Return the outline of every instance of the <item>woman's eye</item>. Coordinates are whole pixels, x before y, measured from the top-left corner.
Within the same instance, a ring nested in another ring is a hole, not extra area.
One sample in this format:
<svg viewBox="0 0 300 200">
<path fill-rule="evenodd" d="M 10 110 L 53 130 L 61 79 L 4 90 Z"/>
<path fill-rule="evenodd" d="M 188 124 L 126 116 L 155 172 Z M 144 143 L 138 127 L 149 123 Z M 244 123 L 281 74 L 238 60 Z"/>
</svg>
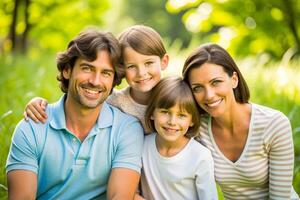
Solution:
<svg viewBox="0 0 300 200">
<path fill-rule="evenodd" d="M 216 85 L 220 83 L 222 81 L 218 80 L 216 80 L 212 82 L 212 85 Z"/>
<path fill-rule="evenodd" d="M 202 86 L 194 86 L 196 87 L 192 87 L 192 91 L 195 93 L 200 92 L 204 89 L 203 88 Z"/>
</svg>

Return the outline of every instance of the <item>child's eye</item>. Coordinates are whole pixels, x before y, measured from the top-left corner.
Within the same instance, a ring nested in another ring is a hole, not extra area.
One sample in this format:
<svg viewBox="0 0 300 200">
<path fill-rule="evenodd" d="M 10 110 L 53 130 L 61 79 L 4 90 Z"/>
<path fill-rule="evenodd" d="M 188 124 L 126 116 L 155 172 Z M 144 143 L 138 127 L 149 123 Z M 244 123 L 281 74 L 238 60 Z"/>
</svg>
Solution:
<svg viewBox="0 0 300 200">
<path fill-rule="evenodd" d="M 146 68 L 147 66 L 151 66 L 155 63 L 153 61 L 149 61 L 145 63 Z"/>
<path fill-rule="evenodd" d="M 182 118 L 186 118 L 188 116 L 185 114 L 179 114 L 179 117 Z"/>
<path fill-rule="evenodd" d="M 162 109 L 158 111 L 163 114 L 168 114 L 169 113 L 168 110 L 167 110 Z"/>
<path fill-rule="evenodd" d="M 133 69 L 135 66 L 136 65 L 126 65 L 126 69 Z"/>
<path fill-rule="evenodd" d="M 198 93 L 202 91 L 203 91 L 203 87 L 201 86 L 194 86 L 193 88 L 192 86 L 192 90 L 194 93 Z"/>
<path fill-rule="evenodd" d="M 184 111 L 185 112 L 179 112 L 178 115 L 180 118 L 185 118 L 189 116 L 190 114 L 188 112 Z"/>
</svg>

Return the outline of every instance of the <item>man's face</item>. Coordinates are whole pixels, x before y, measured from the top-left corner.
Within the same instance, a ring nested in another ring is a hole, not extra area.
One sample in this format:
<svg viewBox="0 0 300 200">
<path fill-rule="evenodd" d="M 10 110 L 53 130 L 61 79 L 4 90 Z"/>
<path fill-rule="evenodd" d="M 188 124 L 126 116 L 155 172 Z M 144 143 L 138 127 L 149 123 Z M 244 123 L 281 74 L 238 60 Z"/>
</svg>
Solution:
<svg viewBox="0 0 300 200">
<path fill-rule="evenodd" d="M 73 70 L 67 69 L 63 72 L 64 78 L 69 79 L 68 96 L 73 103 L 79 105 L 84 108 L 92 109 L 101 106 L 103 102 L 107 99 L 113 86 L 114 74 L 114 69 L 107 51 L 103 50 L 98 51 L 96 60 L 91 62 L 81 58 L 77 59 L 74 65 Z"/>
</svg>

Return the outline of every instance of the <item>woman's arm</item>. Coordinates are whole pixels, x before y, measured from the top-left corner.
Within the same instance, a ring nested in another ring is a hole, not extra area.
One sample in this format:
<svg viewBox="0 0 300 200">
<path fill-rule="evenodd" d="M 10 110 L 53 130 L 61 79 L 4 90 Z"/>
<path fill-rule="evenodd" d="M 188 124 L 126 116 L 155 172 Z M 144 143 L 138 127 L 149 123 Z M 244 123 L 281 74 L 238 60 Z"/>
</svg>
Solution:
<svg viewBox="0 0 300 200">
<path fill-rule="evenodd" d="M 292 134 L 291 127 L 290 123 L 288 118 L 281 113 L 279 113 L 271 120 L 270 124 L 266 129 L 266 135 L 271 134 L 270 142 L 269 163 L 269 199 L 290 199 L 292 184 L 293 175 L 294 157 L 294 151 Z"/>
</svg>

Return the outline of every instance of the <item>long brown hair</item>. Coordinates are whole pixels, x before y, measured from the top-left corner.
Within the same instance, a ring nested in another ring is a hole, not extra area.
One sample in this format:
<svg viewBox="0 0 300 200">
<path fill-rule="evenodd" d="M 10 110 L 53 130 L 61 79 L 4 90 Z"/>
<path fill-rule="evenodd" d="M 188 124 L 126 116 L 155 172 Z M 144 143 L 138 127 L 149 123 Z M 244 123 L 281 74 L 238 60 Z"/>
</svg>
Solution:
<svg viewBox="0 0 300 200">
<path fill-rule="evenodd" d="M 185 62 L 183 67 L 182 74 L 186 82 L 189 83 L 189 74 L 192 69 L 200 67 L 205 63 L 209 63 L 218 65 L 222 66 L 224 70 L 230 77 L 236 72 L 238 79 L 238 83 L 237 87 L 233 89 L 235 98 L 237 102 L 242 103 L 248 103 L 250 96 L 250 92 L 246 82 L 241 73 L 238 67 L 228 52 L 217 44 L 206 44 L 201 46 L 193 52 L 188 57 Z"/>
</svg>

